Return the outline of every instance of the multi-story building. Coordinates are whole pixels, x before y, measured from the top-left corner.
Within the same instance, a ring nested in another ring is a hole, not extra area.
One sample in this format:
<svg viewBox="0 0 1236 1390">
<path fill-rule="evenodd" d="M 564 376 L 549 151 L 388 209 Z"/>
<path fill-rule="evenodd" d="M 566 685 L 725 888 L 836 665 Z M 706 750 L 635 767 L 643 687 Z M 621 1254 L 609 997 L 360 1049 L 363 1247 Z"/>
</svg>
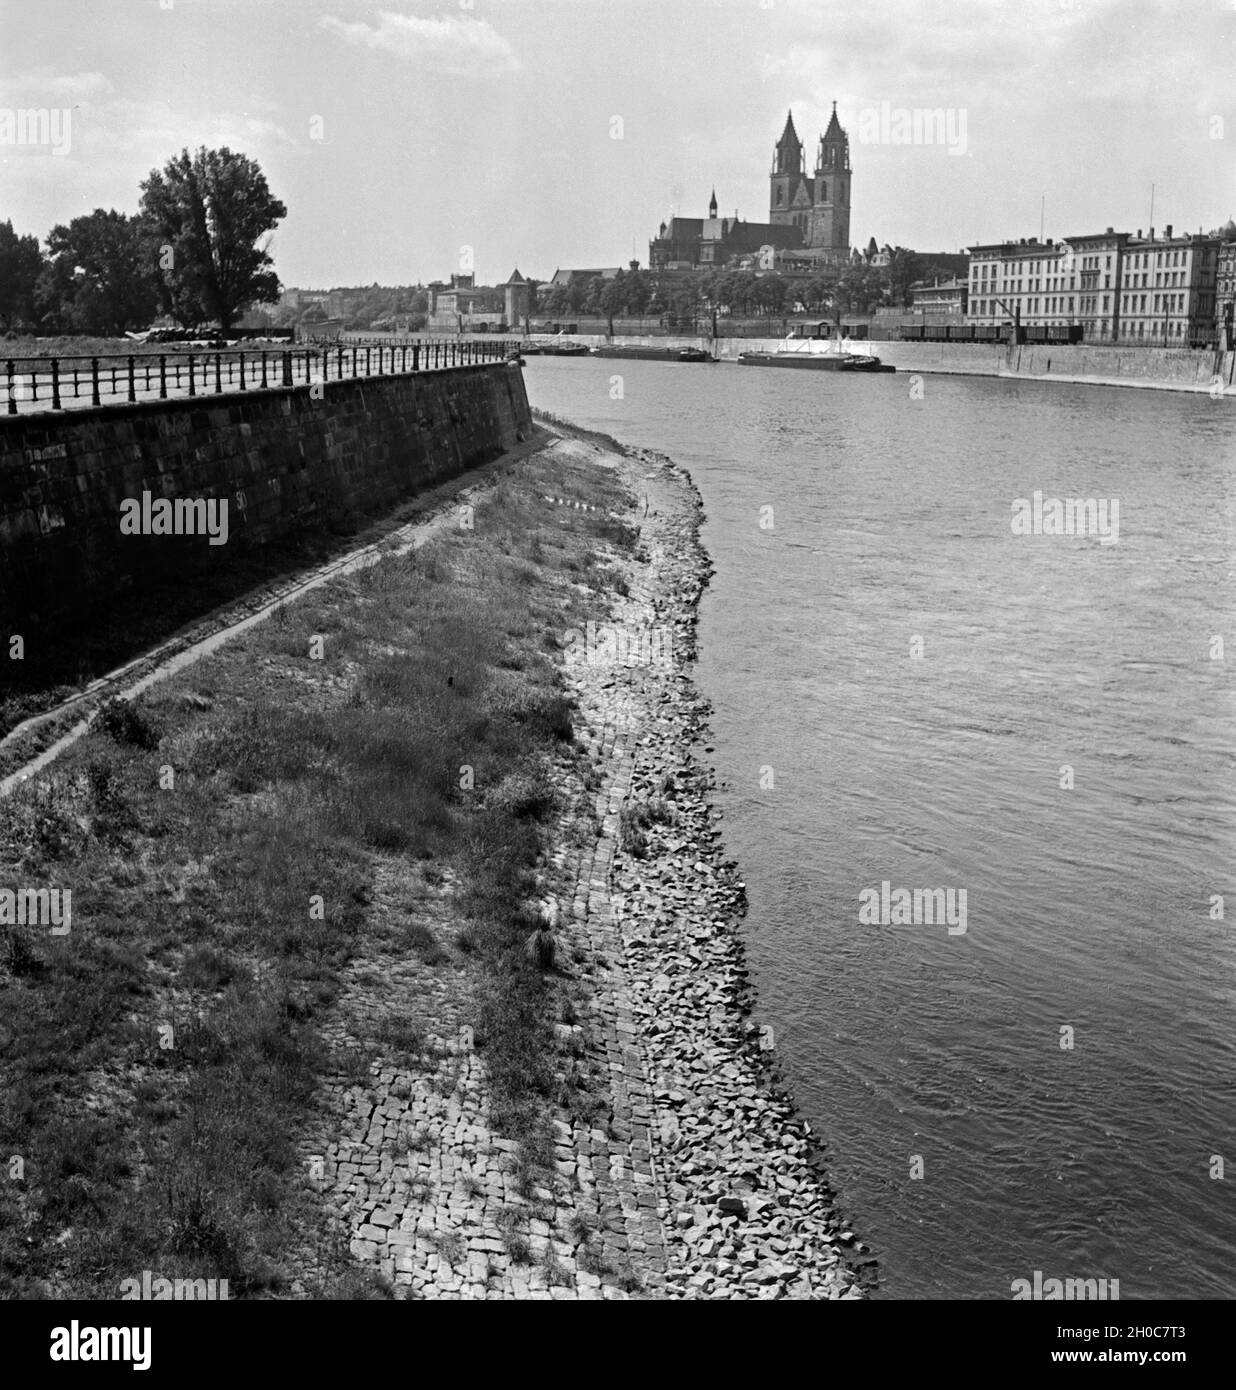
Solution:
<svg viewBox="0 0 1236 1390">
<path fill-rule="evenodd" d="M 1216 269 L 1215 321 L 1215 337 L 1217 345 L 1227 350 L 1236 350 L 1236 227 L 1231 226 L 1231 239 L 1225 239 L 1219 247 Z"/>
<path fill-rule="evenodd" d="M 937 278 L 932 284 L 918 284 L 911 287 L 912 309 L 929 319 L 946 318 L 960 320 L 964 319 L 967 305 L 968 281 L 964 279 L 941 280 Z"/>
<path fill-rule="evenodd" d="M 1058 321 L 1073 322 L 1076 310 L 1076 284 L 1069 285 L 1063 271 L 1064 247 L 1049 240 L 1041 243 L 1035 237 L 1018 241 L 977 245 L 970 248 L 970 271 L 968 285 L 968 321 L 980 325 L 997 325 L 1016 322 L 1026 325 Z"/>
<path fill-rule="evenodd" d="M 1113 231 L 1040 242 L 1034 238 L 971 247 L 968 322 L 987 325 L 1017 322 L 1024 327 L 1081 325 L 1085 341 L 1183 346 L 1208 342 L 1213 332 L 1218 238 L 1201 234 L 1173 237 L 1170 224 L 1161 238 Z"/>
<path fill-rule="evenodd" d="M 1213 335 L 1216 298 L 1216 272 L 1220 242 L 1217 237 L 1199 234 L 1174 237 L 1169 223 L 1162 238 L 1136 236 L 1127 242 L 1121 297 L 1121 341 L 1164 346 L 1208 345 Z"/>
</svg>

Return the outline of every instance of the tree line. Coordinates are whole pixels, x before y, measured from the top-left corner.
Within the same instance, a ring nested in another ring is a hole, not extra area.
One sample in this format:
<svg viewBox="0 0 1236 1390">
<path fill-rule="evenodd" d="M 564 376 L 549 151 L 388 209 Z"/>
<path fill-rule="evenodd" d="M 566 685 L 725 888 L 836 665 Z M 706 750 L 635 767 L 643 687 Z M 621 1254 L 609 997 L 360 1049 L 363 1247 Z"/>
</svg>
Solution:
<svg viewBox="0 0 1236 1390">
<path fill-rule="evenodd" d="M 743 270 L 653 272 L 632 268 L 610 276 L 575 277 L 568 285 L 542 285 L 537 288 L 535 313 L 608 318 L 612 333 L 614 318 L 675 317 L 686 320 L 710 316 L 715 327 L 718 317 L 774 317 L 797 311 L 818 312 L 839 322 L 844 314 L 869 314 L 879 307 L 908 305 L 911 286 L 931 272 L 932 265 L 914 252 L 901 247 L 892 252 L 888 266 L 875 266 L 865 262 L 825 268 L 809 280 Z"/>
<path fill-rule="evenodd" d="M 187 148 L 141 183 L 141 200 L 136 215 L 100 208 L 53 227 L 42 244 L 32 235 L 18 236 L 10 221 L 0 223 L 0 326 L 12 330 L 109 336 L 147 327 L 157 314 L 167 315 L 184 328 L 213 323 L 225 334 L 252 304 L 276 301 L 280 289 L 268 250 L 270 234 L 287 213 L 285 205 L 271 194 L 261 167 L 242 153 L 202 147 L 193 154 Z"/>
</svg>

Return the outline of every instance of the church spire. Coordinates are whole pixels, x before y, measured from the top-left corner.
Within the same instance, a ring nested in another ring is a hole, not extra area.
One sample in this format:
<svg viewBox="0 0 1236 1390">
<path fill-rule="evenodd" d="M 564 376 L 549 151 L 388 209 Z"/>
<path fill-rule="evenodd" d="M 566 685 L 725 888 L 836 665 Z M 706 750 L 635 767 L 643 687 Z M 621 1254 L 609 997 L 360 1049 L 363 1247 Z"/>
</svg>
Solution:
<svg viewBox="0 0 1236 1390">
<path fill-rule="evenodd" d="M 714 186 L 709 205 L 709 219 L 716 219 L 718 210 L 717 200 Z"/>
<path fill-rule="evenodd" d="M 775 147 L 773 174 L 782 173 L 796 174 L 802 172 L 803 156 L 803 147 L 795 129 L 792 117 L 792 111 L 788 111 L 786 124 L 782 134 Z"/>
</svg>

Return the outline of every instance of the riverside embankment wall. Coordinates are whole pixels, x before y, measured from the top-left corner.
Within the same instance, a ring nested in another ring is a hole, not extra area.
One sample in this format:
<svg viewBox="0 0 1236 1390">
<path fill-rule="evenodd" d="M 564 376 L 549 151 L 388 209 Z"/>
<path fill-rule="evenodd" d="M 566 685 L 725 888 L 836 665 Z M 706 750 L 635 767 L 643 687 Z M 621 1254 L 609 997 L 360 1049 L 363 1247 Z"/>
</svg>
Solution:
<svg viewBox="0 0 1236 1390">
<path fill-rule="evenodd" d="M 418 374 L 79 410 L 0 417 L 0 636 L 81 616 L 99 601 L 133 585 L 189 582 L 200 567 L 222 565 L 243 549 L 307 528 L 338 531 L 438 481 L 497 456 L 527 435 L 531 419 L 521 371 L 503 364 L 470 366 Z M 227 501 L 227 544 L 212 545 L 204 535 L 128 535 L 121 532 L 122 503 L 147 493 L 154 498 Z"/>
<path fill-rule="evenodd" d="M 1217 378 L 1227 395 L 1236 396 L 1236 352 L 1102 346 L 1089 344 L 1016 346 L 874 340 L 853 340 L 850 347 L 857 352 L 870 352 L 902 371 L 913 372 L 1012 377 L 1112 385 L 1213 392 Z M 666 336 L 614 337 L 613 345 L 644 345 L 662 347 L 700 347 L 726 362 L 736 362 L 741 352 L 774 351 L 784 339 L 727 338 L 682 335 Z M 611 342 L 601 335 L 577 335 L 569 341 L 595 346 Z"/>
</svg>

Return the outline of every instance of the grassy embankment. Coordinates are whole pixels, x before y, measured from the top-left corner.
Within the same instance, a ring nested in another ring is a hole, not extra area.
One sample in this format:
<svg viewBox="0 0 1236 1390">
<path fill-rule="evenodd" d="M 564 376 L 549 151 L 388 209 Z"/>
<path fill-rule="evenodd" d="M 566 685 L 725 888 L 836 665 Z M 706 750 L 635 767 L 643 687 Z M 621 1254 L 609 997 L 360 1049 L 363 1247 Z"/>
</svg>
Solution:
<svg viewBox="0 0 1236 1390">
<path fill-rule="evenodd" d="M 0 1154 L 21 1160 L 0 1185 L 0 1296 L 116 1296 L 119 1281 L 149 1269 L 165 1277 L 228 1277 L 232 1296 L 278 1294 L 307 1211 L 293 1141 L 323 1074 L 367 1075 L 369 1061 L 400 1050 L 431 1066 L 420 1023 L 340 1056 L 321 1037 L 348 963 L 370 933 L 434 970 L 461 969 L 475 979 L 477 1045 L 488 1064 L 498 1127 L 522 1141 L 527 1165 L 546 1153 L 547 1112 L 555 1092 L 553 1025 L 559 985 L 530 958 L 527 901 L 556 799 L 547 771 L 551 759 L 572 756 L 571 712 L 554 663 L 560 633 L 604 608 L 608 556 L 631 549 L 636 533 L 613 516 L 628 504 L 613 474 L 540 454 L 521 461 L 476 510 L 473 530 L 454 529 L 428 546 L 321 588 L 130 707 L 116 705 L 43 781 L 0 804 L 0 888 L 71 888 L 73 929 L 63 937 L 29 926 L 0 926 Z M 417 917 L 415 892 L 394 913 L 373 907 L 376 876 L 395 859 L 425 895 L 448 893 L 453 932 L 433 934 Z M 320 1267 L 322 1292 L 356 1292 L 338 1249 Z M 552 506 L 546 492 L 590 502 L 597 512 Z M 475 789 L 460 789 L 462 767 L 474 768 Z M 310 656 L 313 637 L 323 638 L 323 659 Z"/>
</svg>

